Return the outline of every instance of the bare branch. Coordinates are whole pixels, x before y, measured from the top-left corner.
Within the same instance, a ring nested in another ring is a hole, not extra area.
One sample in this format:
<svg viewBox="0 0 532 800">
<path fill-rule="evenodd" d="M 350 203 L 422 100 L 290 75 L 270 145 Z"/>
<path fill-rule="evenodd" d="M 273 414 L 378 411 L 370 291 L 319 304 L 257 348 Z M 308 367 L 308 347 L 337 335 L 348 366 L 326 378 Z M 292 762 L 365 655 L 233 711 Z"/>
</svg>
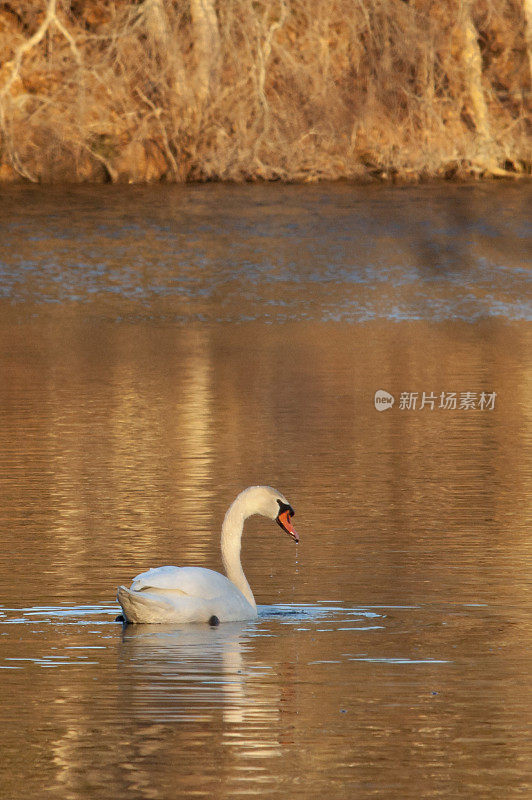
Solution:
<svg viewBox="0 0 532 800">
<path fill-rule="evenodd" d="M 51 24 L 54 20 L 56 16 L 56 6 L 57 0 L 49 0 L 45 16 L 42 23 L 34 34 L 18 48 L 14 59 L 8 64 L 12 67 L 10 76 L 0 91 L 0 97 L 5 97 L 16 80 L 19 74 L 20 68 L 24 55 L 33 49 L 42 40 Z"/>
<path fill-rule="evenodd" d="M 154 116 L 157 120 L 159 129 L 163 138 L 165 152 L 173 170 L 175 176 L 177 177 L 179 173 L 177 164 L 170 148 L 169 142 L 166 129 L 161 120 L 162 109 L 156 107 L 153 103 L 141 90 L 137 88 L 136 91 L 139 97 L 152 109 Z"/>
<path fill-rule="evenodd" d="M 40 43 L 46 34 L 51 25 L 55 25 L 68 42 L 78 65 L 82 66 L 82 59 L 73 37 L 59 19 L 56 12 L 57 0 L 49 0 L 45 16 L 41 24 L 35 33 L 18 48 L 14 58 L 7 66 L 11 66 L 11 73 L 8 79 L 4 85 L 0 90 L 0 98 L 5 97 L 18 77 L 24 56 Z"/>
</svg>

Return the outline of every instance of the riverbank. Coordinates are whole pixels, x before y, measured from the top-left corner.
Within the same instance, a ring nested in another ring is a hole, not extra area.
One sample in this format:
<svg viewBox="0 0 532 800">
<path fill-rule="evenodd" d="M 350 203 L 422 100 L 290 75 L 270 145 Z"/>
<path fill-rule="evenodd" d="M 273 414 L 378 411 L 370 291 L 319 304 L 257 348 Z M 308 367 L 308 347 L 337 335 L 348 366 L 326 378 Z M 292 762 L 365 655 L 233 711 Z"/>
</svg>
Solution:
<svg viewBox="0 0 532 800">
<path fill-rule="evenodd" d="M 108 182 L 267 181 L 308 182 L 324 180 L 415 182 L 437 179 L 464 180 L 531 176 L 530 113 L 532 53 L 528 4 L 507 0 L 431 3 L 425 0 L 402 3 L 384 0 L 365 5 L 351 0 L 293 0 L 217 3 L 213 0 L 118 2 L 106 5 L 89 0 L 31 2 L 23 0 L 2 5 L 0 16 L 0 181 L 68 182 Z"/>
</svg>

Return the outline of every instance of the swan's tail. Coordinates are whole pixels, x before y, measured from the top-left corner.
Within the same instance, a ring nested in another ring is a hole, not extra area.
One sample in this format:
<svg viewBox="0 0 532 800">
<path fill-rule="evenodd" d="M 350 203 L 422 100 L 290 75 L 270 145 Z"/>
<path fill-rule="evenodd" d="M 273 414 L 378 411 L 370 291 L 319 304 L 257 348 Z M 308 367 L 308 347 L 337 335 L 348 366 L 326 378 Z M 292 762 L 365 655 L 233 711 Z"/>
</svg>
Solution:
<svg viewBox="0 0 532 800">
<path fill-rule="evenodd" d="M 117 592 L 117 599 L 122 608 L 126 621 L 130 623 L 163 623 L 171 618 L 173 609 L 169 603 L 156 595 L 148 592 L 142 592 L 129 589 L 124 586 L 119 586 Z"/>
</svg>

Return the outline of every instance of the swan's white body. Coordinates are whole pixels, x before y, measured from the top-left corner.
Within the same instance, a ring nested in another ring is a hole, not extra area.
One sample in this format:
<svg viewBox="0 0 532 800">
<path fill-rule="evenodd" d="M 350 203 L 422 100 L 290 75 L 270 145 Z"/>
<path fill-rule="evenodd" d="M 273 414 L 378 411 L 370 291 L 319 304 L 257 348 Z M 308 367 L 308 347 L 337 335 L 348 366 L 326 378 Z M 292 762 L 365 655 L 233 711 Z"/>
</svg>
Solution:
<svg viewBox="0 0 532 800">
<path fill-rule="evenodd" d="M 226 514 L 222 528 L 221 539 L 222 558 L 227 577 L 207 568 L 166 566 L 148 570 L 134 578 L 130 588 L 119 586 L 117 596 L 127 622 L 138 623 L 178 623 L 207 622 L 214 616 L 221 622 L 228 622 L 257 618 L 257 609 L 253 594 L 245 577 L 240 560 L 241 538 L 245 519 L 254 514 L 260 514 L 279 521 L 282 527 L 298 541 L 297 535 L 290 524 L 290 514 L 283 522 L 279 520 L 283 506 L 293 512 L 283 495 L 269 487 L 257 486 L 248 488 L 239 494 Z"/>
</svg>

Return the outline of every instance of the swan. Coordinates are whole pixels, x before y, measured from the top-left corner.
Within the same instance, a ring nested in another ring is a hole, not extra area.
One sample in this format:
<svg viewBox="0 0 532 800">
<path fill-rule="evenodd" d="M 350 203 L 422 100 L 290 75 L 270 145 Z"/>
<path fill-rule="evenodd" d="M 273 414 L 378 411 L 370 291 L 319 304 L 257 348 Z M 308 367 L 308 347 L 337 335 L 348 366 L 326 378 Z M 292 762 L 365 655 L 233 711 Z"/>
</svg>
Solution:
<svg viewBox="0 0 532 800">
<path fill-rule="evenodd" d="M 179 623 L 208 622 L 212 624 L 253 619 L 257 617 L 257 609 L 254 597 L 243 571 L 240 558 L 242 532 L 245 520 L 256 513 L 276 521 L 282 529 L 298 543 L 300 538 L 292 525 L 291 520 L 295 512 L 282 493 L 268 486 L 252 486 L 241 492 L 232 503 L 225 516 L 221 533 L 221 548 L 223 565 L 227 576 L 206 568 L 166 566 L 150 569 L 134 578 L 130 587 L 118 586 L 117 599 L 122 608 L 124 621 L 130 623 Z"/>
</svg>

